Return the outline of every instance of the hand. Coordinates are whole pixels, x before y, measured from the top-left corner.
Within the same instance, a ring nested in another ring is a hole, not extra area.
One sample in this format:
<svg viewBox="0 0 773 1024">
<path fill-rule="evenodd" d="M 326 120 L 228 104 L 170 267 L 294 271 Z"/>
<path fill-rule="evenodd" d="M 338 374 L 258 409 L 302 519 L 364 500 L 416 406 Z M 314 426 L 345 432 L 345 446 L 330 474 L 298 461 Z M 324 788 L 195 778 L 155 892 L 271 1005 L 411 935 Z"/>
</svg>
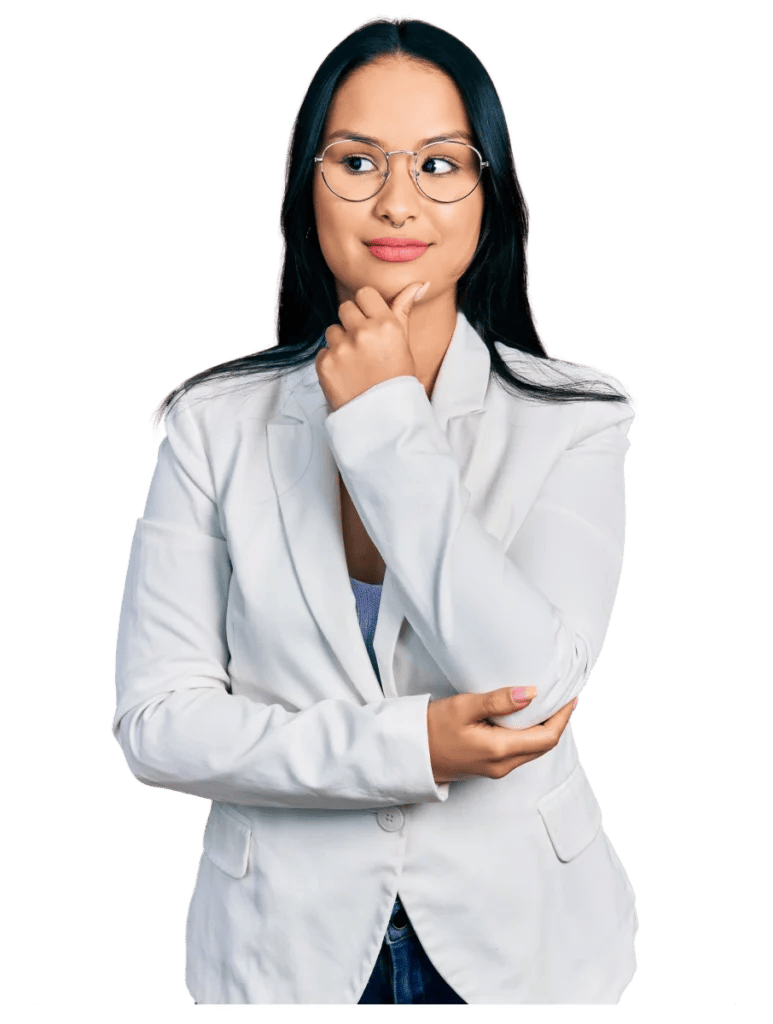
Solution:
<svg viewBox="0 0 773 1024">
<path fill-rule="evenodd" d="M 355 301 L 348 300 L 339 305 L 339 317 L 343 326 L 335 324 L 327 328 L 325 335 L 328 347 L 321 349 L 316 358 L 317 375 L 332 412 L 378 383 L 402 375 L 415 375 L 415 366 L 409 343 L 408 322 L 421 282 L 413 282 L 398 293 L 390 307 L 375 287 L 363 286 L 355 292 Z"/>
<path fill-rule="evenodd" d="M 517 767 L 542 755 L 556 746 L 568 722 L 574 706 L 574 700 L 566 705 L 543 723 L 524 730 L 512 730 L 486 721 L 487 717 L 509 714 L 526 707 L 531 699 L 513 702 L 510 686 L 483 693 L 462 693 L 428 702 L 427 716 L 430 756 L 435 782 L 439 784 L 476 777 L 501 778 Z"/>
</svg>

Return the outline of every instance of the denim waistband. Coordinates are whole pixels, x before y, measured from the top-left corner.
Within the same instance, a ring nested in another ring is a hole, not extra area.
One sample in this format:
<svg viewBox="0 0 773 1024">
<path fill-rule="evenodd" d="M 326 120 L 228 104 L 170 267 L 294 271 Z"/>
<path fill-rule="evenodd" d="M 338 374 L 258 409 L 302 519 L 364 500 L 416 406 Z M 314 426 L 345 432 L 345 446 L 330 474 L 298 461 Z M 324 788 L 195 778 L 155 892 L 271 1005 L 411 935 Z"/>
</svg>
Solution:
<svg viewBox="0 0 773 1024">
<path fill-rule="evenodd" d="M 384 937 L 384 941 L 390 946 L 398 942 L 402 942 L 411 938 L 415 933 L 404 907 L 398 895 L 397 894 L 392 908 Z M 399 912 L 403 919 L 401 924 L 396 924 L 395 920 Z"/>
</svg>

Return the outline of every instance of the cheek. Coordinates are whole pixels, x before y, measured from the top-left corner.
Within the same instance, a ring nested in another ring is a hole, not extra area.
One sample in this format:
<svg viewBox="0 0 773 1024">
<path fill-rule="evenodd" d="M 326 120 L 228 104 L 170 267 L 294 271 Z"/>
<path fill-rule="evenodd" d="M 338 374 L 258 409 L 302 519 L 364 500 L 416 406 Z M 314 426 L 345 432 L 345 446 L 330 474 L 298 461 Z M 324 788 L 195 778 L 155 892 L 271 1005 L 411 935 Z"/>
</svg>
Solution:
<svg viewBox="0 0 773 1024">
<path fill-rule="evenodd" d="M 447 243 L 444 247 L 444 257 L 447 261 L 450 276 L 456 279 L 462 275 L 473 258 L 478 243 L 481 226 L 481 211 L 471 211 L 470 216 L 457 223 L 453 228 L 449 227 L 447 235 Z"/>
<path fill-rule="evenodd" d="M 347 223 L 347 211 L 342 209 L 323 184 L 323 192 L 315 187 L 313 199 L 313 205 L 319 239 L 324 252 L 327 249 L 338 250 L 339 258 L 343 256 L 344 242 L 348 232 Z"/>
<path fill-rule="evenodd" d="M 335 243 L 337 232 L 334 215 L 328 202 L 315 186 L 313 198 L 313 206 L 318 239 L 323 254 L 327 260 L 334 255 Z"/>
<path fill-rule="evenodd" d="M 313 194 L 313 206 L 318 232 L 320 239 L 324 237 L 331 239 L 335 237 L 337 230 L 337 223 L 340 219 L 340 211 L 335 204 L 335 198 L 324 185 L 318 179 L 315 183 Z"/>
<path fill-rule="evenodd" d="M 346 236 L 345 228 L 334 218 L 324 213 L 317 221 L 318 229 L 318 237 L 321 250 L 328 265 L 334 272 L 343 270 L 350 260 L 351 255 L 344 240 Z"/>
</svg>

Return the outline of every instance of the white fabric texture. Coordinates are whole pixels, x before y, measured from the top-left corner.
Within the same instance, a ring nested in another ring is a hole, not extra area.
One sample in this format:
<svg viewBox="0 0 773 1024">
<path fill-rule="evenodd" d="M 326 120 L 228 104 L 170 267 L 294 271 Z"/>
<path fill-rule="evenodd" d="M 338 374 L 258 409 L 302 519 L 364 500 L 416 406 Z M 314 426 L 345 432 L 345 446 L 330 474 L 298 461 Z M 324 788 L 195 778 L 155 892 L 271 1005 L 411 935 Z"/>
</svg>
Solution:
<svg viewBox="0 0 773 1024">
<path fill-rule="evenodd" d="M 537 697 L 527 709 L 498 720 L 510 729 L 539 724 L 581 692 L 599 655 L 610 620 L 622 564 L 625 518 L 623 465 L 634 412 L 630 402 L 535 403 L 509 394 L 489 379 L 490 355 L 461 311 L 430 400 L 417 378 L 402 376 L 380 383 L 331 414 L 312 364 L 277 381 L 258 380 L 246 391 L 216 381 L 195 389 L 170 411 L 143 515 L 133 537 L 118 633 L 114 732 L 133 774 L 142 782 L 212 800 L 187 926 L 186 981 L 192 997 L 200 1003 L 357 1003 L 375 963 L 397 890 L 424 948 L 446 981 L 468 1003 L 616 1003 L 635 971 L 636 896 L 601 823 L 601 811 L 581 765 L 569 723 L 556 749 L 498 779 L 480 778 L 439 785 L 433 780 L 425 720 L 430 699 L 510 685 L 537 685 Z M 363 641 L 342 543 L 337 471 L 387 567 L 373 642 L 383 693 Z M 547 380 L 545 361 L 498 345 L 498 350 L 520 374 Z M 615 379 L 584 367 L 561 364 L 570 379 Z"/>
</svg>

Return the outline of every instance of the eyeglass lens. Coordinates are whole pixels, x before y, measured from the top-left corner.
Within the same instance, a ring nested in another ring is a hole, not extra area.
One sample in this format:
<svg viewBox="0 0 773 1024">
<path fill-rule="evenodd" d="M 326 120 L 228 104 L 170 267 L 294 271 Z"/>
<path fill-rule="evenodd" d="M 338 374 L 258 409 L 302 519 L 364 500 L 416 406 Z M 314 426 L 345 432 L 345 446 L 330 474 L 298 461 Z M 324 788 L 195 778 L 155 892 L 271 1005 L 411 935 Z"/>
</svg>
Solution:
<svg viewBox="0 0 773 1024">
<path fill-rule="evenodd" d="M 430 145 L 419 152 L 417 164 L 419 186 L 428 197 L 440 201 L 451 202 L 460 200 L 473 191 L 480 177 L 481 165 L 476 151 L 466 144 L 450 141 Z M 322 164 L 322 171 L 326 183 L 333 192 L 343 198 L 354 201 L 370 198 L 380 190 L 387 173 L 387 161 L 383 152 L 377 148 L 360 142 L 345 140 L 331 144 L 325 152 Z M 411 173 L 414 169 L 412 159 L 408 155 Z"/>
</svg>

